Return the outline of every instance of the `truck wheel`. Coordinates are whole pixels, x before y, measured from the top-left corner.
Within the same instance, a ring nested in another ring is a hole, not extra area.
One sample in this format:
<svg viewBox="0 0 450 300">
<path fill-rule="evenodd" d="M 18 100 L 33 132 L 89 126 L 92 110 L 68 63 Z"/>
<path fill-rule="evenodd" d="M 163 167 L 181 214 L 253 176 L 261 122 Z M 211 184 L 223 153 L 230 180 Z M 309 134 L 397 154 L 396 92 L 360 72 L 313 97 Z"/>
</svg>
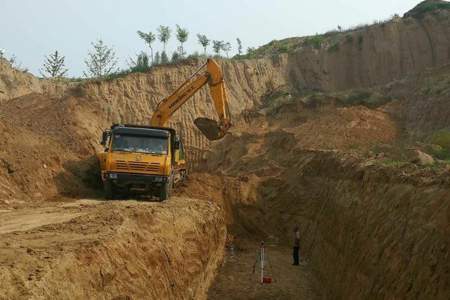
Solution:
<svg viewBox="0 0 450 300">
<path fill-rule="evenodd" d="M 114 190 L 112 184 L 109 180 L 106 180 L 104 183 L 104 195 L 106 200 L 113 200 L 114 198 Z"/>
<path fill-rule="evenodd" d="M 160 192 L 159 199 L 161 203 L 163 201 L 169 199 L 172 188 L 173 182 L 173 180 L 172 175 L 167 182 L 163 184 L 163 185 L 160 190 Z"/>
</svg>

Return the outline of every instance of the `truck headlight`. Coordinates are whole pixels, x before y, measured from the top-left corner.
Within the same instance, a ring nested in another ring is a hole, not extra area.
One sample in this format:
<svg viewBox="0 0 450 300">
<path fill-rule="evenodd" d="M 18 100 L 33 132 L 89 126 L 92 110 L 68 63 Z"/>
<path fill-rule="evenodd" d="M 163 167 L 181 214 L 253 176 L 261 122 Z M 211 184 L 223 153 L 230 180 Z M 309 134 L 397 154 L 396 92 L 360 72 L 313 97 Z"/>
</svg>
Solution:
<svg viewBox="0 0 450 300">
<path fill-rule="evenodd" d="M 162 182 L 163 180 L 163 178 L 161 177 L 155 177 L 154 180 L 154 182 Z"/>
<path fill-rule="evenodd" d="M 117 179 L 117 174 L 113 173 L 110 173 L 109 176 L 110 179 Z"/>
</svg>

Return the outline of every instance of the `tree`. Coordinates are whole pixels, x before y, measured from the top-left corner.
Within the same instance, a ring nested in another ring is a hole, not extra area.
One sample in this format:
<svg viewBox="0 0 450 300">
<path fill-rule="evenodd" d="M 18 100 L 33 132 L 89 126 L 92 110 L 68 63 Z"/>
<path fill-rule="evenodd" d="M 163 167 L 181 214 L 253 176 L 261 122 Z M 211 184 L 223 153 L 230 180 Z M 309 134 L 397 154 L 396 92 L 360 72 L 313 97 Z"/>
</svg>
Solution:
<svg viewBox="0 0 450 300">
<path fill-rule="evenodd" d="M 138 54 L 136 60 L 131 59 L 131 61 L 129 64 L 130 67 L 132 71 L 137 72 L 142 72 L 146 71 L 150 68 L 150 64 L 148 55 L 144 52 L 140 52 L 142 53 Z"/>
<path fill-rule="evenodd" d="M 159 65 L 161 62 L 161 57 L 159 51 L 157 51 L 155 55 L 154 61 L 153 64 L 155 65 Z"/>
<path fill-rule="evenodd" d="M 165 51 L 164 50 L 161 54 L 161 64 L 165 64 L 169 63 L 169 59 Z"/>
<path fill-rule="evenodd" d="M 45 60 L 43 65 L 43 69 L 40 70 L 40 72 L 44 77 L 57 78 L 62 77 L 66 74 L 68 70 L 65 66 L 65 57 L 60 55 L 58 51 L 56 49 L 55 52 L 47 56 L 45 56 Z"/>
<path fill-rule="evenodd" d="M 6 51 L 5 49 L 0 49 L 0 59 L 3 59 L 4 57 L 4 55 Z"/>
<path fill-rule="evenodd" d="M 223 43 L 222 46 L 222 50 L 225 51 L 227 58 L 229 57 L 229 50 L 230 52 L 232 48 L 231 43 L 227 42 L 228 43 Z"/>
<path fill-rule="evenodd" d="M 101 39 L 94 42 L 96 43 L 92 42 L 93 49 L 88 54 L 88 58 L 84 61 L 88 69 L 84 74 L 87 77 L 103 77 L 112 73 L 118 70 L 117 66 L 118 60 L 115 53 L 114 49 L 104 44 L 104 43 Z"/>
<path fill-rule="evenodd" d="M 173 52 L 171 60 L 172 63 L 175 63 L 179 61 L 182 56 L 181 56 L 179 52 L 175 51 L 176 52 Z"/>
<path fill-rule="evenodd" d="M 171 35 L 171 31 L 169 27 L 167 26 L 162 26 L 162 25 L 157 29 L 158 33 L 158 39 L 163 43 L 164 47 L 164 54 L 166 51 L 166 45 Z"/>
<path fill-rule="evenodd" d="M 180 50 L 179 55 L 183 57 L 185 55 L 184 46 L 183 46 L 186 41 L 187 41 L 189 34 L 188 30 L 185 28 L 181 28 L 177 23 L 176 28 L 176 36 L 179 42 L 180 42 L 180 46 L 179 48 Z"/>
<path fill-rule="evenodd" d="M 223 50 L 224 45 L 224 41 L 213 40 L 213 49 L 217 56 L 220 56 L 220 51 Z"/>
<path fill-rule="evenodd" d="M 153 55 L 153 51 L 152 44 L 155 40 L 156 39 L 155 35 L 151 32 L 146 33 L 141 31 L 137 31 L 137 33 L 141 39 L 143 39 L 150 49 L 151 51 L 151 57 L 152 63 L 154 62 L 153 59 L 154 59 Z"/>
<path fill-rule="evenodd" d="M 237 40 L 238 48 L 238 54 L 241 55 L 242 55 L 242 50 L 243 46 L 242 48 L 242 43 L 240 39 L 239 38 L 235 39 Z"/>
<path fill-rule="evenodd" d="M 253 55 L 256 50 L 254 47 L 248 47 L 247 50 L 247 54 L 252 55 Z"/>
<path fill-rule="evenodd" d="M 206 55 L 207 46 L 210 44 L 210 40 L 208 39 L 206 35 L 197 34 L 197 37 L 199 42 L 202 46 L 204 49 L 204 54 Z"/>
</svg>

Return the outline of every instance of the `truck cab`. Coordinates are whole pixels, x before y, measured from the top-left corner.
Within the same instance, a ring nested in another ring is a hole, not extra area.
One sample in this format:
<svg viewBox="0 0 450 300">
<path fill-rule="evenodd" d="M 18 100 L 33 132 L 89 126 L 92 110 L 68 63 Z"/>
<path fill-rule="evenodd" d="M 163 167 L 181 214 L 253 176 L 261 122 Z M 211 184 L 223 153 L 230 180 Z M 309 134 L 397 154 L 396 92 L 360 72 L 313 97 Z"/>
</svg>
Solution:
<svg viewBox="0 0 450 300">
<path fill-rule="evenodd" d="M 175 130 L 171 128 L 133 125 L 127 124 L 123 125 L 115 124 L 110 129 L 103 132 L 101 143 L 104 147 L 104 152 L 98 154 L 105 194 L 105 198 L 112 199 L 118 194 L 140 193 L 158 197 L 160 201 L 168 199 L 175 181 L 186 177 L 185 155 L 182 143 L 177 135 Z"/>
</svg>

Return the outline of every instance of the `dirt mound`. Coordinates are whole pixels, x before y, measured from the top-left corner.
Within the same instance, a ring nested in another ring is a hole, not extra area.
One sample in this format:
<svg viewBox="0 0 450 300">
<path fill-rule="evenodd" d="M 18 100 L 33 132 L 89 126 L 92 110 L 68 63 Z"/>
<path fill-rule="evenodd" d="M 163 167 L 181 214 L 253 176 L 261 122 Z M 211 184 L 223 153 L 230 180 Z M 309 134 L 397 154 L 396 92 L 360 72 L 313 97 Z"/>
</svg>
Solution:
<svg viewBox="0 0 450 300">
<path fill-rule="evenodd" d="M 82 195 L 84 191 L 98 179 L 93 178 L 96 174 L 88 174 L 89 171 L 96 162 L 92 157 L 95 152 L 94 142 L 94 136 L 89 129 L 90 121 L 87 126 L 82 118 L 92 116 L 88 111 L 84 112 L 79 106 L 79 102 L 73 98 L 51 98 L 38 94 L 31 94 L 10 101 L 0 108 L 1 122 L 3 137 L 0 158 L 2 165 L 1 172 L 5 175 L 0 178 L 0 182 L 15 189 L 3 194 L 1 200 L 12 201 L 16 203 L 28 199 L 43 200 L 59 195 Z"/>
<path fill-rule="evenodd" d="M 41 80 L 39 80 L 29 73 L 23 72 L 19 70 L 14 69 L 9 62 L 2 58 L 0 58 L 0 104 L 10 99 L 24 95 L 34 92 L 42 92 Z"/>
<path fill-rule="evenodd" d="M 9 212 L 1 212 L 0 231 L 1 238 L 0 261 L 0 299 L 39 298 L 82 299 L 91 298 L 126 299 L 136 298 L 149 299 L 205 299 L 207 289 L 222 258 L 226 233 L 221 211 L 213 203 L 183 198 L 174 198 L 169 203 L 109 202 L 85 200 L 63 204 L 48 204 L 32 210 L 17 210 Z"/>
<path fill-rule="evenodd" d="M 328 105 L 314 104 L 311 109 L 311 104 L 304 104 L 301 100 L 294 103 L 280 107 L 269 123 L 269 128 L 283 128 L 285 132 L 293 133 L 296 139 L 301 144 L 302 148 L 317 149 L 333 149 L 346 150 L 368 148 L 377 144 L 391 143 L 398 137 L 397 126 L 390 116 L 381 110 L 368 108 L 363 106 L 347 107 L 340 107 L 332 104 Z"/>
</svg>

